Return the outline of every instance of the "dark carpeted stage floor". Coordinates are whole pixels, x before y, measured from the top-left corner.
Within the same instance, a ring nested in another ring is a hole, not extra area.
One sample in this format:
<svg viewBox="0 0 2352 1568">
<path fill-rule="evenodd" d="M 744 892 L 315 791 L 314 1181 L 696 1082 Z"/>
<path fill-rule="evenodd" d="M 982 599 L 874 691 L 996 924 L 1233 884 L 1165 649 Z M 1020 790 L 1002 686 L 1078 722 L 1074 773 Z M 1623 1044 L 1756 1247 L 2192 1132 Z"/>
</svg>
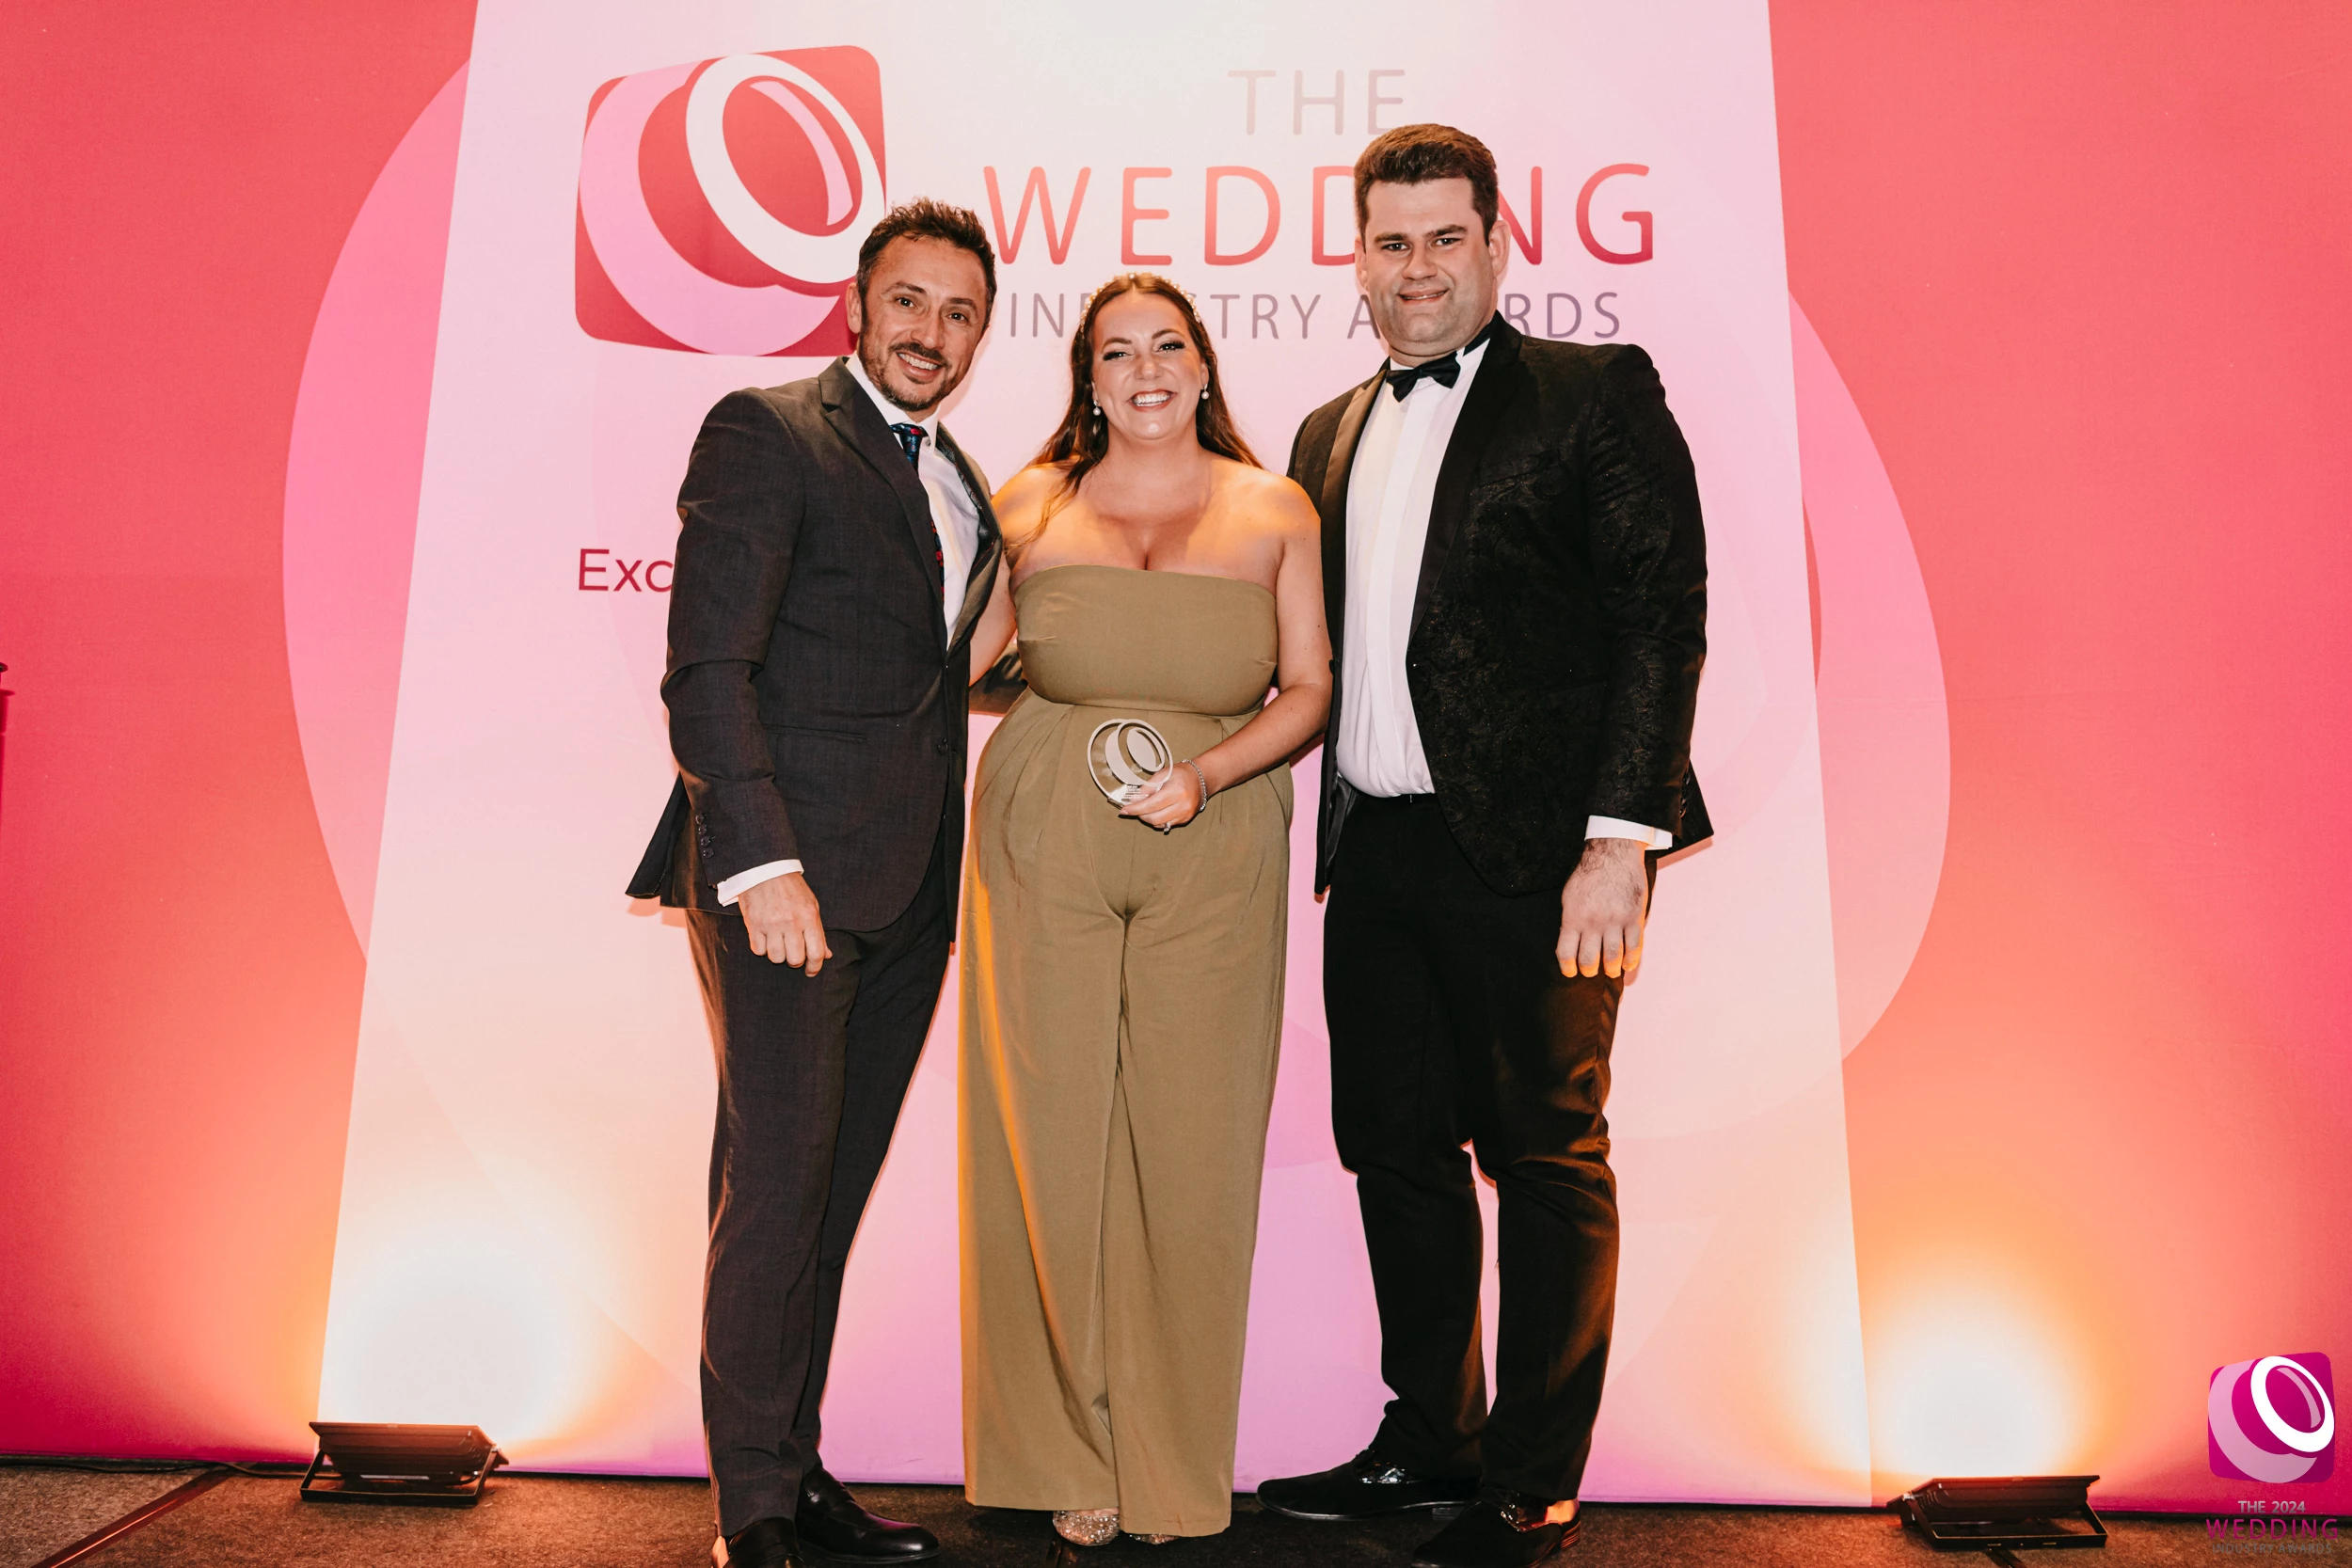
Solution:
<svg viewBox="0 0 2352 1568">
<path fill-rule="evenodd" d="M 137 1568 L 163 1564 L 230 1568 L 329 1565 L 347 1568 L 702 1568 L 710 1561 L 707 1494 L 702 1481 L 503 1475 L 470 1511 L 298 1501 L 294 1480 L 235 1475 L 78 1560 L 99 1568 Z M 943 1538 L 945 1568 L 1030 1568 L 1073 1559 L 1105 1568 L 1355 1568 L 1404 1563 L 1430 1526 L 1413 1518 L 1364 1527 L 1306 1525 L 1262 1513 L 1245 1498 L 1224 1536 L 1152 1548 L 1127 1541 L 1093 1553 L 1059 1548 L 1043 1514 L 971 1509 L 953 1488 L 859 1486 L 858 1495 L 880 1512 L 922 1521 Z M 1762 1568 L 1984 1562 L 1983 1557 L 1941 1557 L 1903 1535 L 1891 1514 L 1874 1512 L 1595 1505 L 1580 1544 L 1558 1560 L 1563 1568 L 1678 1568 L 1687 1564 L 1741 1564 Z M 0 1468 L 0 1568 L 29 1568 L 191 1479 L 191 1472 L 128 1475 L 15 1466 Z M 2115 1520 L 2104 1568 L 2200 1563 L 2212 1556 L 2200 1520 Z M 2042 1553 L 2026 1559 L 2064 1563 L 2069 1556 Z"/>
</svg>

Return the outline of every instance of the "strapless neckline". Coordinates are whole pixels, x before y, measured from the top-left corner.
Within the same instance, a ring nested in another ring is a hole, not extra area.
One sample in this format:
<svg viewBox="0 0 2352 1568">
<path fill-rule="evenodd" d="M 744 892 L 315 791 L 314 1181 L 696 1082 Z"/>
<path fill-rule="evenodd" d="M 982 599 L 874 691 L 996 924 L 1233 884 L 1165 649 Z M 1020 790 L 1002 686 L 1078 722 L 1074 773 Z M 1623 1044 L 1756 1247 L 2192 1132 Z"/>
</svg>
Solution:
<svg viewBox="0 0 2352 1568">
<path fill-rule="evenodd" d="M 1278 600 L 1267 589 L 1244 579 L 1207 574 L 1070 562 L 1038 570 L 1016 588 L 1021 661 L 1031 693 L 1048 702 L 1070 705 L 1226 716 L 1252 713 L 1262 706 L 1279 663 Z"/>
<path fill-rule="evenodd" d="M 1022 579 L 1015 589 L 1015 593 L 1054 573 L 1073 571 L 1099 571 L 1133 576 L 1152 576 L 1175 578 L 1188 578 L 1227 583 L 1251 590 L 1270 599 L 1275 597 L 1272 592 L 1258 583 L 1219 574 L 1141 567 L 1134 567 L 1094 562 L 1065 562 L 1038 569 Z"/>
</svg>

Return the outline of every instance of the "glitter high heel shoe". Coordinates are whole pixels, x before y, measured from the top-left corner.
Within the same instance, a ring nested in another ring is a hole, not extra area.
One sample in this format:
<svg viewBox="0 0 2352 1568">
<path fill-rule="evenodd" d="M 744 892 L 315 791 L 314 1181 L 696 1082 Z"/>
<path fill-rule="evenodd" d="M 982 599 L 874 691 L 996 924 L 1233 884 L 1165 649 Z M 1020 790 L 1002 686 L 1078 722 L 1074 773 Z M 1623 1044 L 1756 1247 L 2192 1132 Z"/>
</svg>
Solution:
<svg viewBox="0 0 2352 1568">
<path fill-rule="evenodd" d="M 1058 1511 L 1052 1514 L 1052 1525 L 1057 1534 L 1073 1544 L 1091 1547 L 1107 1544 L 1120 1534 L 1118 1510 L 1114 1509 Z"/>
</svg>

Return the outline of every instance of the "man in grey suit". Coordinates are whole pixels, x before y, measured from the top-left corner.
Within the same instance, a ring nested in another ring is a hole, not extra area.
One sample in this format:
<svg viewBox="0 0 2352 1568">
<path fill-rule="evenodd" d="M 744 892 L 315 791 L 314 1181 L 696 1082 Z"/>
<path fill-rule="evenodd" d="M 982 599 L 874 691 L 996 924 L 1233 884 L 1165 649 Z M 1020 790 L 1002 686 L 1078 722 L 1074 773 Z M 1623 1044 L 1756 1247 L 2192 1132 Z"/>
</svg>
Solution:
<svg viewBox="0 0 2352 1568">
<path fill-rule="evenodd" d="M 734 1568 L 803 1562 L 920 1562 L 939 1550 L 929 1532 L 868 1514 L 821 1465 L 818 1420 L 846 1260 L 933 1014 L 949 952 L 961 854 L 971 629 L 993 585 L 1001 546 L 985 481 L 937 421 L 982 341 L 994 293 L 993 251 L 974 214 L 923 199 L 892 211 L 865 242 L 846 310 L 856 351 L 810 380 L 730 393 L 706 418 L 683 483 L 664 693 L 679 782 L 629 892 L 684 909 L 719 1063 L 701 1377 L 706 1436 L 720 1532 Z"/>
</svg>

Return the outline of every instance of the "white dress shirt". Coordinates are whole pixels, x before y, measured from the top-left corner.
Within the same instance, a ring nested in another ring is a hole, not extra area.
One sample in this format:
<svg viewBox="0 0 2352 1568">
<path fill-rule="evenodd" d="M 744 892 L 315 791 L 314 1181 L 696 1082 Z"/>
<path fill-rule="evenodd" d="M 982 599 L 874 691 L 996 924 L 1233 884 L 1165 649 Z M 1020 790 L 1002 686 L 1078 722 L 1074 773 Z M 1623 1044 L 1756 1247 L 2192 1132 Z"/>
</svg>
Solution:
<svg viewBox="0 0 2352 1568">
<path fill-rule="evenodd" d="M 887 424 L 914 423 L 926 433 L 915 472 L 930 499 L 931 519 L 939 533 L 944 560 L 943 612 L 946 625 L 951 631 L 962 608 L 977 546 L 978 527 L 978 509 L 954 461 L 939 449 L 940 427 L 937 410 L 918 419 L 894 403 L 871 381 L 859 356 L 852 353 L 843 360 L 852 379 L 865 390 Z"/>
<path fill-rule="evenodd" d="M 1346 515 L 1347 549 L 1340 724 L 1332 741 L 1339 771 L 1359 793 L 1386 797 L 1435 792 L 1406 679 L 1406 650 L 1436 483 L 1457 420 L 1488 346 L 1485 341 L 1461 353 L 1459 376 L 1450 388 L 1432 377 L 1416 381 L 1401 402 L 1385 384 L 1375 388 L 1352 462 Z M 1672 847 L 1671 833 L 1611 817 L 1589 817 L 1587 838 L 1630 838 L 1658 850 Z"/>
<path fill-rule="evenodd" d="M 944 570 L 943 612 L 946 627 L 951 632 L 963 604 L 977 543 L 979 511 L 954 461 L 939 450 L 939 421 L 936 410 L 919 419 L 889 400 L 870 379 L 858 355 L 852 353 L 843 360 L 850 376 L 871 400 L 886 424 L 913 423 L 922 428 L 926 436 L 916 466 L 917 477 L 930 500 L 930 515 L 940 540 Z M 800 860 L 781 860 L 759 864 L 717 882 L 716 891 L 722 906 L 732 906 L 745 890 L 772 878 L 804 870 Z"/>
</svg>

